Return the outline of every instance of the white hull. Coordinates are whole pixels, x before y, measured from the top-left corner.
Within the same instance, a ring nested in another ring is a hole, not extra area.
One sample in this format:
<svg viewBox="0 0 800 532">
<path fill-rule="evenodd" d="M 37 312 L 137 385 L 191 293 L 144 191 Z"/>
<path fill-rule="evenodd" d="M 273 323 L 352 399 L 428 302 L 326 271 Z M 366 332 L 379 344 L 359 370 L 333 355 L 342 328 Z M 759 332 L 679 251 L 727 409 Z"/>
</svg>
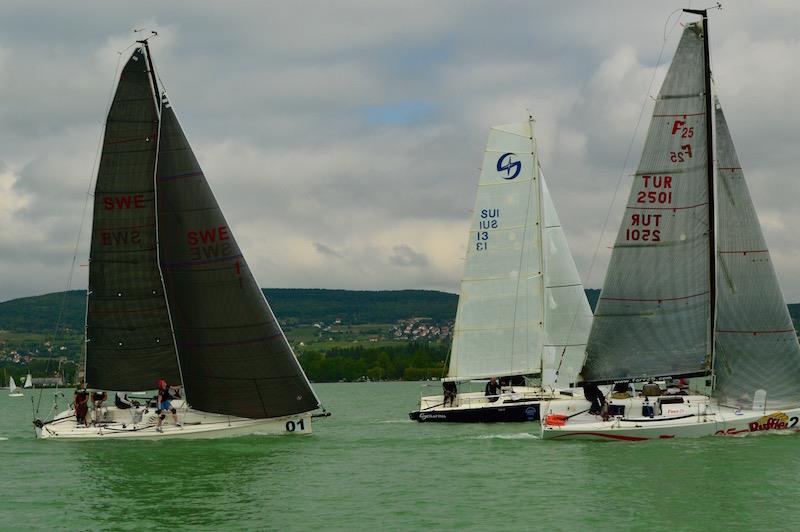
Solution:
<svg viewBox="0 0 800 532">
<path fill-rule="evenodd" d="M 23 393 L 15 392 L 9 394 L 9 397 L 24 397 L 24 395 Z"/>
<path fill-rule="evenodd" d="M 573 414 L 561 408 L 561 404 L 554 402 L 549 405 L 547 413 L 543 412 L 542 439 L 642 441 L 657 439 L 692 438 L 711 436 L 742 436 L 750 434 L 779 431 L 787 433 L 800 431 L 800 408 L 780 410 L 746 410 L 717 405 L 715 400 L 703 395 L 678 396 L 684 402 L 661 404 L 661 400 L 675 401 L 675 397 L 665 396 L 646 399 L 642 397 L 609 400 L 610 418 L 603 422 L 602 417 L 584 413 Z M 568 417 L 562 425 L 555 419 L 555 424 L 548 422 L 547 414 L 563 415 Z M 654 408 L 653 415 L 643 415 L 643 408 Z M 620 413 L 613 416 L 615 410 Z"/>
<path fill-rule="evenodd" d="M 310 412 L 275 418 L 261 419 L 242 418 L 198 411 L 185 406 L 181 401 L 173 401 L 173 406 L 177 407 L 180 426 L 174 424 L 171 414 L 167 413 L 166 418 L 162 424 L 162 432 L 157 431 L 158 416 L 153 408 L 121 409 L 111 406 L 102 408 L 101 422 L 94 426 L 90 420 L 88 427 L 77 423 L 73 410 L 64 411 L 57 415 L 54 421 L 36 427 L 37 437 L 44 439 L 72 440 L 95 439 L 111 439 L 220 438 L 252 434 L 267 435 L 290 434 L 310 434 L 312 419 Z M 86 419 L 93 419 L 94 412 L 90 411 Z"/>
</svg>

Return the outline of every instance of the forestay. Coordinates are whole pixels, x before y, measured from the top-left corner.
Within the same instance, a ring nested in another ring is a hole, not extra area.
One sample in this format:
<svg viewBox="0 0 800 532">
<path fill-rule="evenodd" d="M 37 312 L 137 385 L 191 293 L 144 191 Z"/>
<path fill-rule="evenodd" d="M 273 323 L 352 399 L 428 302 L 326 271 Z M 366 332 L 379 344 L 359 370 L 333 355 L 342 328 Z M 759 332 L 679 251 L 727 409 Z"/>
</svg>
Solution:
<svg viewBox="0 0 800 532">
<path fill-rule="evenodd" d="M 124 391 L 155 389 L 160 378 L 176 384 L 180 381 L 170 324 L 157 261 L 154 176 L 158 134 L 158 117 L 145 54 L 137 47 L 123 69 L 107 119 L 94 196 L 94 218 L 91 239 L 86 337 L 86 382 L 89 387 Z"/>
<path fill-rule="evenodd" d="M 634 177 L 629 198 L 596 311 L 587 348 L 587 359 L 583 373 L 584 381 L 599 382 L 660 376 L 702 375 L 709 373 L 711 354 L 710 343 L 709 304 L 710 280 L 709 261 L 707 159 L 705 115 L 703 38 L 700 24 L 690 24 L 685 29 L 655 105 L 640 164 Z"/>
<path fill-rule="evenodd" d="M 716 119 L 718 179 L 717 194 L 718 218 L 718 299 L 714 372 L 716 376 L 715 393 L 721 404 L 752 408 L 756 392 L 763 389 L 766 394 L 766 404 L 769 409 L 796 407 L 800 402 L 800 348 L 792 321 L 782 295 L 774 269 L 722 109 L 717 102 Z"/>
<path fill-rule="evenodd" d="M 161 259 L 187 398 L 195 409 L 250 418 L 274 417 L 309 411 L 318 407 L 319 403 L 249 268 L 220 209 L 171 107 L 165 102 L 162 113 L 161 138 L 158 162 L 159 228 Z"/>
<path fill-rule="evenodd" d="M 542 298 L 542 268 L 540 218 L 540 202 L 534 141 L 530 122 L 495 127 L 491 129 L 480 176 L 460 291 L 448 377 L 462 379 L 537 373 L 541 370 L 541 349 L 544 340 Z"/>
</svg>

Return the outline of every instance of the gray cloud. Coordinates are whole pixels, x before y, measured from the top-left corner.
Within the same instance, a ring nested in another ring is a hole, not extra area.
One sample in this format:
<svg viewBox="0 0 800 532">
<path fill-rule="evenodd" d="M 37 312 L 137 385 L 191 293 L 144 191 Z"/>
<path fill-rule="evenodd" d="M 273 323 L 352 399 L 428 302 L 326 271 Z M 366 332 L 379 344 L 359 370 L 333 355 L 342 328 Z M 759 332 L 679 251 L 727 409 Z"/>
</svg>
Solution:
<svg viewBox="0 0 800 532">
<path fill-rule="evenodd" d="M 587 285 L 600 287 L 628 185 L 624 177 L 604 238 L 599 235 L 619 176 L 635 169 L 646 117 L 626 168 L 622 161 L 655 68 L 655 92 L 676 44 L 679 27 L 668 37 L 661 65 L 656 65 L 667 15 L 684 3 L 598 2 L 444 1 L 234 3 L 221 8 L 218 2 L 199 0 L 190 4 L 146 1 L 128 5 L 99 1 L 73 3 L 8 0 L 0 20 L 0 126 L 0 300 L 64 288 L 118 56 L 134 39 L 131 27 L 150 27 L 160 32 L 152 44 L 157 68 L 189 139 L 261 285 L 292 287 L 457 289 L 480 163 L 489 126 L 523 120 L 528 108 L 535 114 L 541 160 L 579 269 Z M 713 12 L 712 61 L 720 94 L 787 299 L 800 301 L 800 259 L 793 228 L 798 225 L 795 156 L 800 109 L 793 92 L 800 82 L 796 59 L 800 53 L 797 25 L 800 4 L 787 0 L 752 4 L 730 0 L 722 12 Z M 87 268 L 79 268 L 73 286 L 84 286 Z M 89 248 L 84 234 L 79 261 L 84 263 Z"/>
<path fill-rule="evenodd" d="M 425 254 L 416 252 L 410 247 L 403 244 L 392 248 L 393 254 L 389 257 L 389 261 L 393 264 L 404 267 L 424 267 L 428 265 L 428 260 Z"/>
</svg>

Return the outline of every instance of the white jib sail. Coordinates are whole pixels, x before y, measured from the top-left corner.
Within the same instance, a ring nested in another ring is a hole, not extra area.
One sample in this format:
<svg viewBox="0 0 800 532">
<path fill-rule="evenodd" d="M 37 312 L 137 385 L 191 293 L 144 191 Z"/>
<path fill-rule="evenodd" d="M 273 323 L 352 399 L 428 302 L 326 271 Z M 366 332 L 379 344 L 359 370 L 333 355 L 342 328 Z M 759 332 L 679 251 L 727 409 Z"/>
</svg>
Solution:
<svg viewBox="0 0 800 532">
<path fill-rule="evenodd" d="M 17 388 L 15 381 L 13 377 L 10 377 L 9 384 L 9 393 L 13 394 L 16 390 Z"/>
<path fill-rule="evenodd" d="M 592 312 L 587 300 L 585 292 L 543 175 L 540 174 L 542 191 L 544 270 L 544 321 L 545 339 L 542 352 L 542 387 L 564 388 L 575 382 L 585 358 L 585 350 L 592 322 Z"/>
<path fill-rule="evenodd" d="M 30 373 L 28 373 L 25 380 L 23 387 L 24 388 L 32 388 L 32 378 Z"/>
<path fill-rule="evenodd" d="M 541 370 L 541 352 L 544 341 L 543 291 L 540 213 L 541 198 L 539 185 L 535 143 L 530 122 L 492 127 L 490 131 L 487 148 L 484 156 L 468 243 L 464 271 L 462 279 L 448 377 L 464 379 L 537 373 Z"/>
</svg>

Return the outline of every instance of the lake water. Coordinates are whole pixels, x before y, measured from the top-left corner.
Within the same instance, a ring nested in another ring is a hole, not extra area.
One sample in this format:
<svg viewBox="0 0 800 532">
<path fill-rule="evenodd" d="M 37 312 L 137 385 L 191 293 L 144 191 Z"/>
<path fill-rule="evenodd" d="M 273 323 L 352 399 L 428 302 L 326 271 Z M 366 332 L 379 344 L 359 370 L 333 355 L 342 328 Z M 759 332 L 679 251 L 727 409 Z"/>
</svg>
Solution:
<svg viewBox="0 0 800 532">
<path fill-rule="evenodd" d="M 274 529 L 281 530 L 344 529 L 354 530 L 463 529 L 519 530 L 634 529 L 660 530 L 791 529 L 800 526 L 800 436 L 769 434 L 739 439 L 666 440 L 642 443 L 540 442 L 537 424 L 415 424 L 406 417 L 422 390 L 419 383 L 362 383 L 314 385 L 333 417 L 315 422 L 313 436 L 252 436 L 220 440 L 63 442 L 34 440 L 29 390 L 26 399 L 13 399 L 0 390 L 0 529 L 164 529 Z M 45 391 L 43 402 L 51 400 L 53 391 Z"/>
</svg>

